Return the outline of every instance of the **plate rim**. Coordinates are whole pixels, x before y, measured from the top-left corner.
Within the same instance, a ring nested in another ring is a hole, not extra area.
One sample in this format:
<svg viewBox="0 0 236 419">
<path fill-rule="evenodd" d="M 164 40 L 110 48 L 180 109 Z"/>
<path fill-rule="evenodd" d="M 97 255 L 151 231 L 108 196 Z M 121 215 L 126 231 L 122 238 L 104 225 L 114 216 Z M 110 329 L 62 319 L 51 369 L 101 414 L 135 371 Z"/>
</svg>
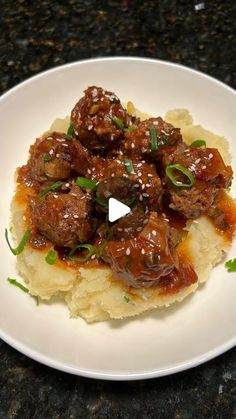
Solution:
<svg viewBox="0 0 236 419">
<path fill-rule="evenodd" d="M 236 336 L 228 340 L 219 346 L 206 352 L 200 356 L 196 356 L 184 362 L 164 367 L 160 369 L 143 372 L 133 373 L 117 373 L 101 372 L 93 370 L 77 368 L 59 361 L 55 361 L 52 357 L 47 356 L 14 339 L 12 336 L 0 329 L 0 338 L 6 343 L 16 350 L 34 360 L 51 368 L 64 372 L 88 378 L 108 380 L 119 381 L 127 381 L 149 379 L 165 376 L 187 370 L 202 364 L 216 357 L 233 348 L 236 344 Z M 130 56 L 110 56 L 106 57 L 102 57 L 83 59 L 60 65 L 40 72 L 15 85 L 3 93 L 0 97 L 0 104 L 7 100 L 10 95 L 15 93 L 22 88 L 35 81 L 57 72 L 81 65 L 99 62 L 120 61 L 147 62 L 180 69 L 194 74 L 212 82 L 222 88 L 228 90 L 231 94 L 236 95 L 236 90 L 232 87 L 217 79 L 203 72 L 181 64 L 169 61 L 146 57 Z"/>
</svg>

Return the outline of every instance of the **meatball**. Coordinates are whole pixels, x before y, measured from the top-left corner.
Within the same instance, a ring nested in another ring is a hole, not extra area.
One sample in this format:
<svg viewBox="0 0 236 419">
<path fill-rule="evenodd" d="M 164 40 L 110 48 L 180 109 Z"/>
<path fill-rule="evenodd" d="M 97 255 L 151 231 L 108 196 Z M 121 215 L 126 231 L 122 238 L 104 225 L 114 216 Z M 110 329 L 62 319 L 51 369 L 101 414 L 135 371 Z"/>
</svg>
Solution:
<svg viewBox="0 0 236 419">
<path fill-rule="evenodd" d="M 119 141 L 123 136 L 123 129 L 129 125 L 131 120 L 126 111 L 122 106 L 117 96 L 113 93 L 107 91 L 99 87 L 91 86 L 85 90 L 85 95 L 80 99 L 71 112 L 71 121 L 75 127 L 75 133 L 84 145 L 91 150 L 100 151 L 108 150 L 115 147 Z M 122 126 L 115 121 L 121 121 Z"/>
<path fill-rule="evenodd" d="M 135 236 L 127 240 L 126 239 L 110 240 L 107 245 L 102 256 L 103 259 L 110 264 L 116 278 L 121 279 L 126 285 L 138 288 L 151 287 L 160 284 L 160 278 L 169 274 L 174 269 L 176 261 L 170 249 L 170 231 L 168 223 L 164 220 L 163 216 L 155 212 L 151 212 L 147 217 L 146 224 L 142 231 Z"/>
<path fill-rule="evenodd" d="M 156 118 L 151 118 L 147 120 L 143 121 L 139 123 L 136 129 L 132 129 L 128 130 L 125 134 L 126 141 L 124 147 L 126 151 L 129 155 L 138 157 L 139 159 L 143 155 L 156 155 L 158 150 L 164 146 L 168 146 L 177 144 L 178 142 L 182 142 L 182 137 L 180 133 L 180 129 L 174 128 L 171 124 L 167 123 L 160 117 Z M 154 135 L 156 134 L 157 145 L 156 150 L 154 145 L 152 143 L 151 132 L 152 128 L 154 131 Z"/>
<path fill-rule="evenodd" d="M 189 219 L 195 219 L 199 217 L 208 211 L 211 207 L 218 191 L 215 185 L 207 184 L 204 182 L 198 181 L 193 187 L 188 189 L 184 188 L 176 188 L 170 187 L 168 190 L 169 207 L 174 210 L 178 212 L 186 218 Z"/>
<path fill-rule="evenodd" d="M 145 162 L 144 160 L 136 160 L 130 161 L 122 156 L 122 158 L 113 160 L 104 166 L 104 170 L 100 170 L 100 176 L 103 178 L 98 187 L 97 196 L 103 198 L 104 196 L 104 185 L 106 185 L 106 189 L 109 188 L 109 194 L 106 190 L 106 199 L 112 196 L 128 205 L 135 200 L 141 204 L 148 207 L 154 211 L 158 210 L 161 204 L 162 194 L 163 191 L 161 181 L 156 172 L 155 164 Z M 117 186 L 121 190 L 117 192 Z M 127 171 L 127 167 L 130 169 Z M 128 189 L 126 187 L 130 185 Z"/>
<path fill-rule="evenodd" d="M 211 207 L 220 188 L 226 188 L 230 184 L 232 177 L 232 171 L 231 167 L 225 165 L 217 149 L 209 148 L 202 149 L 198 148 L 193 148 L 185 146 L 185 149 L 179 147 L 173 148 L 171 153 L 163 155 L 162 162 L 164 168 L 170 164 L 174 165 L 178 164 L 189 171 L 192 175 L 195 183 L 190 187 L 184 187 L 176 185 L 165 175 L 163 179 L 163 183 L 166 188 L 166 194 L 169 200 L 169 206 L 183 215 L 184 217 L 193 219 L 197 218 L 208 211 Z M 189 181 L 182 172 L 173 168 L 173 173 L 177 181 L 185 183 Z"/>
<path fill-rule="evenodd" d="M 108 201 L 110 197 L 112 197 L 122 202 L 127 205 L 131 204 L 136 198 L 136 190 L 134 187 L 133 182 L 126 178 L 120 177 L 114 177 L 101 181 L 98 185 L 96 193 L 96 202 L 104 208 L 108 208 Z"/>
<path fill-rule="evenodd" d="M 85 176 L 88 175 L 89 170 L 94 164 L 95 157 L 77 140 L 67 141 L 64 133 L 55 132 L 36 140 L 36 143 L 30 148 L 30 158 L 28 164 L 30 168 L 32 178 L 39 182 L 44 182 L 49 179 L 53 180 L 64 179 L 68 178 L 73 170 L 78 174 Z"/>
<path fill-rule="evenodd" d="M 54 180 L 61 179 L 65 179 L 70 176 L 72 162 L 73 148 L 72 144 L 65 139 L 65 134 L 54 132 L 47 136 L 36 140 L 36 143 L 31 147 L 30 152 L 30 158 L 28 163 L 31 169 L 31 174 L 34 180 L 41 182 L 45 181 L 49 178 Z"/>
<path fill-rule="evenodd" d="M 38 231 L 53 243 L 58 246 L 71 248 L 90 239 L 96 227 L 96 223 L 93 217 L 93 205 L 91 196 L 89 194 L 85 193 L 78 187 L 74 186 L 68 194 L 52 192 L 47 193 L 44 198 L 34 197 L 31 201 L 31 218 L 34 225 Z"/>
</svg>

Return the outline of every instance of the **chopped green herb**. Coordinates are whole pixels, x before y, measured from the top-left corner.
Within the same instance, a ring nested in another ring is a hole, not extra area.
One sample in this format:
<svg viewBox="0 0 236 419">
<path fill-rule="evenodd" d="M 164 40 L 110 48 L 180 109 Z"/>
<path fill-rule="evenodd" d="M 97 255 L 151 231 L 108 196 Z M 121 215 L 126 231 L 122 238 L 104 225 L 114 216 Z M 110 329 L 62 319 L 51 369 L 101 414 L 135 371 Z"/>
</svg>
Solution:
<svg viewBox="0 0 236 419">
<path fill-rule="evenodd" d="M 195 147 L 206 148 L 206 141 L 201 139 L 199 139 L 194 141 L 193 141 L 190 146 L 190 147 L 195 148 Z"/>
<path fill-rule="evenodd" d="M 98 197 L 96 197 L 95 200 L 99 205 L 105 208 L 108 208 L 108 201 L 106 199 Z"/>
<path fill-rule="evenodd" d="M 195 179 L 191 172 L 186 168 L 180 164 L 179 163 L 175 163 L 177 164 L 170 165 L 166 167 L 165 172 L 167 176 L 175 186 L 180 187 L 192 187 L 195 182 Z M 174 174 L 174 171 L 176 171 L 180 172 L 186 176 L 188 178 L 189 182 L 187 183 L 177 180 Z"/>
<path fill-rule="evenodd" d="M 65 140 L 71 141 L 72 139 L 72 135 L 74 131 L 74 125 L 72 122 L 68 128 L 65 138 L 67 139 Z"/>
<path fill-rule="evenodd" d="M 57 252 L 54 250 L 50 250 L 45 258 L 46 262 L 51 265 L 54 265 L 57 259 Z"/>
<path fill-rule="evenodd" d="M 39 297 L 37 296 L 33 296 L 32 294 L 32 296 L 35 300 L 37 306 L 39 306 Z"/>
<path fill-rule="evenodd" d="M 97 186 L 96 182 L 86 178 L 82 177 L 77 177 L 76 182 L 75 182 L 77 186 L 79 186 L 85 188 L 91 189 L 95 189 Z"/>
<path fill-rule="evenodd" d="M 124 122 L 119 118 L 115 116 L 111 116 L 113 117 L 111 118 L 113 122 L 115 122 L 118 128 L 123 129 L 124 129 Z"/>
<path fill-rule="evenodd" d="M 27 288 L 22 284 L 15 279 L 11 278 L 8 277 L 7 280 L 9 283 L 17 287 L 23 291 L 23 292 L 28 293 L 29 293 L 29 289 Z"/>
<path fill-rule="evenodd" d="M 31 231 L 30 229 L 26 230 L 26 231 L 23 236 L 19 244 L 16 248 L 12 248 L 12 247 L 9 241 L 8 234 L 8 232 L 6 228 L 5 231 L 5 237 L 8 245 L 11 251 L 14 255 L 18 255 L 23 252 L 25 246 L 27 241 L 28 241 L 29 237 L 30 237 Z"/>
<path fill-rule="evenodd" d="M 38 196 L 41 197 L 45 196 L 48 192 L 55 190 L 59 188 L 63 185 L 63 182 L 59 181 L 56 182 L 50 185 L 39 193 Z"/>
<path fill-rule="evenodd" d="M 131 300 L 128 296 L 124 295 L 124 301 L 127 303 L 129 303 Z"/>
<path fill-rule="evenodd" d="M 51 155 L 49 154 L 45 154 L 44 157 L 44 162 L 47 162 L 51 161 Z"/>
<path fill-rule="evenodd" d="M 133 165 L 132 160 L 126 159 L 124 159 L 124 163 L 126 170 L 128 174 L 134 174 L 135 172 L 134 173 L 134 169 Z"/>
<path fill-rule="evenodd" d="M 125 128 L 124 131 L 128 132 L 132 132 L 137 129 L 137 126 L 136 125 L 132 125 L 128 128 Z"/>
<path fill-rule="evenodd" d="M 105 239 L 102 243 L 98 249 L 96 253 L 96 255 L 98 258 L 101 257 L 105 249 L 105 248 L 107 245 L 109 241 L 109 239 Z"/>
<path fill-rule="evenodd" d="M 129 206 L 133 204 L 135 201 L 136 203 L 136 197 L 132 197 L 132 199 L 131 197 L 129 201 L 128 199 L 127 205 Z"/>
<path fill-rule="evenodd" d="M 22 284 L 18 281 L 16 279 L 10 278 L 8 276 L 7 280 L 10 284 L 15 286 L 22 290 L 23 292 L 28 293 L 29 293 L 29 289 Z M 36 302 L 37 307 L 39 304 L 39 298 L 38 296 L 34 296 L 30 294 L 30 295 Z"/>
<path fill-rule="evenodd" d="M 225 263 L 225 267 L 226 267 L 228 272 L 236 272 L 236 258 L 230 260 L 226 262 Z"/>
<path fill-rule="evenodd" d="M 158 147 L 157 140 L 157 131 L 154 125 L 151 125 L 149 129 L 150 133 L 151 141 L 151 150 L 153 151 L 157 151 Z"/>
<path fill-rule="evenodd" d="M 94 246 L 90 244 L 82 244 L 77 246 L 73 249 L 71 251 L 69 254 L 69 258 L 74 261 L 76 262 L 83 263 L 87 262 L 91 257 L 94 254 L 96 254 L 96 250 Z M 83 258 L 79 258 L 75 256 L 74 255 L 77 250 L 81 248 L 84 248 L 88 250 L 88 252 L 87 256 Z"/>
</svg>

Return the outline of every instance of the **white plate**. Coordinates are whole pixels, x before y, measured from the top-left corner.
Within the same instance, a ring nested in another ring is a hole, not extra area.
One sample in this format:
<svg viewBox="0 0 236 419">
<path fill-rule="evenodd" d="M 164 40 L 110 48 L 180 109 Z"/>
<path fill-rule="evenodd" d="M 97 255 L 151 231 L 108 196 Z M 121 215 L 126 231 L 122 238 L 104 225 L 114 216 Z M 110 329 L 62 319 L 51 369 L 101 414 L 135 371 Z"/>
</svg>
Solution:
<svg viewBox="0 0 236 419">
<path fill-rule="evenodd" d="M 195 121 L 214 131 L 227 137 L 230 141 L 232 154 L 236 157 L 236 127 L 235 123 L 236 93 L 225 85 L 205 75 L 181 66 L 165 62 L 138 58 L 111 58 L 77 62 L 48 71 L 30 79 L 11 90 L 0 98 L 1 140 L 0 171 L 1 191 L 0 238 L 1 242 L 0 321 L 1 337 L 12 346 L 34 359 L 55 368 L 80 375 L 91 377 L 120 380 L 139 379 L 165 375 L 195 366 L 212 358 L 232 347 L 236 341 L 236 307 L 235 303 L 236 287 L 236 273 L 227 273 L 223 265 L 215 268 L 209 281 L 194 294 L 182 303 L 168 309 L 157 310 L 133 319 L 88 325 L 81 319 L 70 319 L 66 307 L 59 305 L 44 305 L 36 306 L 34 300 L 11 285 L 5 280 L 9 276 L 16 277 L 15 260 L 6 245 L 4 238 L 4 229 L 9 223 L 9 207 L 14 188 L 13 174 L 16 167 L 26 162 L 29 146 L 39 134 L 45 131 L 56 117 L 63 117 L 69 114 L 73 106 L 88 85 L 99 85 L 116 93 L 123 101 L 132 100 L 139 109 L 154 115 L 163 115 L 166 111 L 177 107 L 188 108 L 194 116 Z M 229 256 L 236 257 L 236 248 L 235 244 Z M 234 156 L 233 167 L 236 167 Z"/>
</svg>

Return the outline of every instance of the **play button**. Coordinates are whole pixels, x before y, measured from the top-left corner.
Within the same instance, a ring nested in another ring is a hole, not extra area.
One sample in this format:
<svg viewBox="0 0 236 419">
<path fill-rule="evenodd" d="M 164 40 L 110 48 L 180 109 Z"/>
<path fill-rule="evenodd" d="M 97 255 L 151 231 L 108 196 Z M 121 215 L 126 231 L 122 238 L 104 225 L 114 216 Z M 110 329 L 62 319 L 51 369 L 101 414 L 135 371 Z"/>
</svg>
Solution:
<svg viewBox="0 0 236 419">
<path fill-rule="evenodd" d="M 108 213 L 109 221 L 112 222 L 113 222 L 126 215 L 131 212 L 131 211 L 130 207 L 117 200 L 113 198 L 110 198 L 108 202 Z"/>
</svg>

